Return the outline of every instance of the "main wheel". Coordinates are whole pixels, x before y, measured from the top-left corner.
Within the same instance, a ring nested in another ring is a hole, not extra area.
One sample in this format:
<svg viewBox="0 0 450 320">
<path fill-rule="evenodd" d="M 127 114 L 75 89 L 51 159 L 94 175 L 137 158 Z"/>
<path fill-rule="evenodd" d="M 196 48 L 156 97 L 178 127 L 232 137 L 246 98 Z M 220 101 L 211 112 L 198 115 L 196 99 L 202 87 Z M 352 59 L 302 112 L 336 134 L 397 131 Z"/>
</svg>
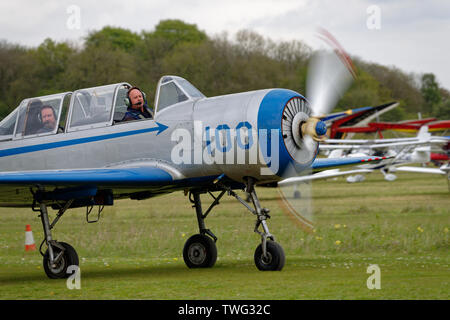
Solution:
<svg viewBox="0 0 450 320">
<path fill-rule="evenodd" d="M 217 259 L 217 249 L 214 241 L 209 237 L 205 235 L 200 234 L 196 234 L 189 238 L 186 242 L 183 251 L 183 257 L 186 264 L 189 268 L 208 268 L 213 267 Z"/>
<path fill-rule="evenodd" d="M 77 254 L 74 248 L 68 244 L 63 242 L 58 242 L 65 250 L 60 260 L 53 267 L 50 262 L 50 258 L 48 248 L 44 255 L 43 261 L 43 265 L 45 272 L 50 279 L 60 279 L 67 278 L 71 275 L 67 273 L 68 267 L 74 265 L 79 266 L 79 259 Z M 62 250 L 54 245 L 53 248 L 54 257 L 58 256 Z"/>
<path fill-rule="evenodd" d="M 257 268 L 261 271 L 280 271 L 284 267 L 285 261 L 285 256 L 283 248 L 277 243 L 269 240 L 266 242 L 267 256 L 264 258 L 262 244 L 259 245 L 255 251 L 254 258 L 255 264 Z"/>
</svg>

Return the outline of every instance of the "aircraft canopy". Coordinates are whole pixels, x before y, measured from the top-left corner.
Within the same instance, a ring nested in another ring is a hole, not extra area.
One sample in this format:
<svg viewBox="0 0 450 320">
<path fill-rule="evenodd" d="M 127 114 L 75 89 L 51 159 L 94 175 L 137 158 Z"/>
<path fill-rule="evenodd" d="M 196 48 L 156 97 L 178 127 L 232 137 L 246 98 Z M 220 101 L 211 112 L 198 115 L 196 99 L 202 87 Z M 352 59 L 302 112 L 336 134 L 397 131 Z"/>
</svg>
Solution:
<svg viewBox="0 0 450 320">
<path fill-rule="evenodd" d="M 204 98 L 206 97 L 202 93 L 188 81 L 183 78 L 176 76 L 170 76 L 164 76 L 159 80 L 155 101 L 156 112 L 160 112 L 167 107 L 183 102 L 190 100 L 194 100 Z"/>
</svg>

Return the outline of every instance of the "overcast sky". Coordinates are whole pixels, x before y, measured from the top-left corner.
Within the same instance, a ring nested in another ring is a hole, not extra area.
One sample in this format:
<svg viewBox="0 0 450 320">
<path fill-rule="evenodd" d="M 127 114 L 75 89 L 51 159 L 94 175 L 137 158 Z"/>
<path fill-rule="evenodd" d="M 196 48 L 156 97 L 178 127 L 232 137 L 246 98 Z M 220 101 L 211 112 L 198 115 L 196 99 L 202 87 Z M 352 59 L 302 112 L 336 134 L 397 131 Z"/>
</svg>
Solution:
<svg viewBox="0 0 450 320">
<path fill-rule="evenodd" d="M 37 46 L 47 37 L 57 40 L 69 40 L 80 41 L 89 31 L 98 30 L 107 25 L 122 27 L 137 32 L 144 30 L 152 31 L 161 19 L 180 19 L 188 23 L 193 23 L 211 36 L 227 31 L 230 39 L 240 29 L 250 29 L 274 40 L 302 40 L 315 48 L 317 44 L 314 37 L 315 29 L 320 26 L 330 31 L 350 54 L 358 56 L 366 60 L 390 66 L 395 66 L 407 72 L 421 73 L 430 72 L 435 74 L 440 85 L 450 90 L 450 1 L 436 0 L 423 1 L 419 0 L 376 1 L 356 0 L 226 0 L 151 0 L 147 1 L 119 0 L 71 0 L 67 1 L 49 0 L 38 1 L 26 0 L 0 2 L 0 39 L 29 46 Z"/>
</svg>

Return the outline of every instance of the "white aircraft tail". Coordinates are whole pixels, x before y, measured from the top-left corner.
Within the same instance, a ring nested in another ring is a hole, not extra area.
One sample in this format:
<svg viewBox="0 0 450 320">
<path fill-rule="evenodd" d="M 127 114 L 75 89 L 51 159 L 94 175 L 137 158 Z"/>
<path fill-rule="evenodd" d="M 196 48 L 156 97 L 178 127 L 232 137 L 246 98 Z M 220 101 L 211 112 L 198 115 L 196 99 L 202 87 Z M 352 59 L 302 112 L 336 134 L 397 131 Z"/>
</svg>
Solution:
<svg viewBox="0 0 450 320">
<path fill-rule="evenodd" d="M 328 158 L 339 158 L 343 157 L 343 150 L 335 149 L 336 150 L 331 150 L 328 156 Z"/>
<path fill-rule="evenodd" d="M 428 126 L 422 126 L 419 131 L 417 137 L 420 140 L 426 140 L 430 139 L 431 135 L 432 134 L 428 132 Z"/>
</svg>

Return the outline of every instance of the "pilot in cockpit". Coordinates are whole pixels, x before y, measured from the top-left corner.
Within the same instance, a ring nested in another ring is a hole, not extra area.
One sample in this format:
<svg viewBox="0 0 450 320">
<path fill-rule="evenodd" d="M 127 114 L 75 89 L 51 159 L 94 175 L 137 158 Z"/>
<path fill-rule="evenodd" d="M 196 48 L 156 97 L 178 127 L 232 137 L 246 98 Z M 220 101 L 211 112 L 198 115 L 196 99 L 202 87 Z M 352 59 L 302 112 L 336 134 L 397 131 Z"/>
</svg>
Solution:
<svg viewBox="0 0 450 320">
<path fill-rule="evenodd" d="M 145 93 L 141 91 L 138 87 L 131 87 L 127 93 L 127 98 L 124 100 L 128 108 L 122 120 L 123 121 L 138 120 L 148 118 L 153 118 L 153 114 L 150 108 L 148 107 Z"/>
</svg>

